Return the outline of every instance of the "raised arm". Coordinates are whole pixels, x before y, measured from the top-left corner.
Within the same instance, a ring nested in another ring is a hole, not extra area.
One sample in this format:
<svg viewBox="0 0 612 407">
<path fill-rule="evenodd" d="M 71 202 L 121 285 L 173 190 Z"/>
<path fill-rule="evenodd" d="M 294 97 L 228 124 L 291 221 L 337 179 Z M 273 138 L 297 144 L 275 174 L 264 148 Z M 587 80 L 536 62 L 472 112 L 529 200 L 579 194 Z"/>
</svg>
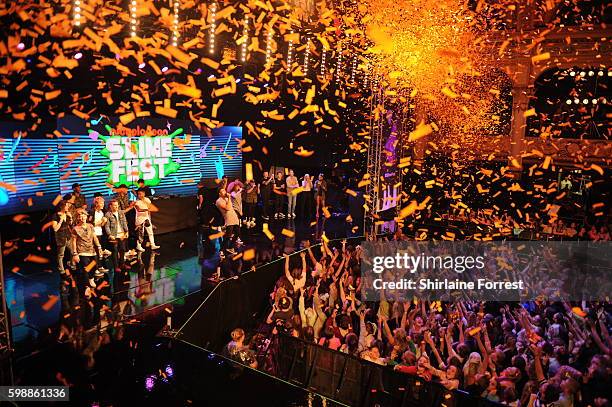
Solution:
<svg viewBox="0 0 612 407">
<path fill-rule="evenodd" d="M 546 380 L 543 369 L 541 359 L 541 349 L 536 345 L 532 345 L 531 348 L 534 354 L 534 365 L 535 369 L 536 377 L 539 383 L 540 382 Z"/>
<path fill-rule="evenodd" d="M 283 253 L 283 255 L 285 259 L 284 269 L 285 271 L 285 275 L 288 280 L 292 285 L 294 284 L 294 280 L 292 276 L 291 276 L 289 264 L 289 256 L 287 253 Z"/>
<path fill-rule="evenodd" d="M 426 331 L 424 335 L 425 342 L 429 345 L 437 361 L 440 368 L 444 368 L 446 367 L 440 355 L 431 335 L 429 331 Z"/>
<path fill-rule="evenodd" d="M 308 325 L 305 314 L 305 307 L 304 290 L 300 288 L 300 295 L 298 301 L 298 305 L 300 316 L 302 323 L 302 327 L 304 328 L 308 326 Z"/>
<path fill-rule="evenodd" d="M 388 325 L 387 318 L 382 316 L 379 316 L 379 320 L 381 320 L 382 329 L 384 330 L 385 337 L 386 337 L 388 341 L 391 346 L 395 345 L 395 342 L 394 337 Z"/>
<path fill-rule="evenodd" d="M 479 371 L 480 374 L 484 374 L 486 371 L 489 364 L 489 353 L 486 349 L 480 337 L 480 333 L 474 335 L 479 349 L 484 358 L 482 363 L 480 364 Z"/>
<path fill-rule="evenodd" d="M 610 349 L 604 344 L 599 335 L 597 332 L 595 325 L 590 322 L 587 324 L 589 325 L 591 334 L 595 342 L 600 349 L 604 354 L 608 354 L 610 353 Z"/>
</svg>

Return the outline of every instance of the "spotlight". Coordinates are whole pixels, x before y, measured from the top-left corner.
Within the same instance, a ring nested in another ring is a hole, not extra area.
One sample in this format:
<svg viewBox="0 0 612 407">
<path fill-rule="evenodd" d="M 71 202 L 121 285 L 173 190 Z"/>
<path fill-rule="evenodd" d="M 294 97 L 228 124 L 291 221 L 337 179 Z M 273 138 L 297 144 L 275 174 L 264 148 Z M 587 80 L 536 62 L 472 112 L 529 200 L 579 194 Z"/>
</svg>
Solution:
<svg viewBox="0 0 612 407">
<path fill-rule="evenodd" d="M 145 389 L 150 392 L 151 391 L 152 391 L 155 385 L 155 381 L 156 377 L 153 375 L 149 375 L 151 376 L 146 377 L 145 382 Z"/>
<path fill-rule="evenodd" d="M 146 65 L 144 62 L 142 64 L 141 62 L 138 66 L 139 69 L 144 69 Z"/>
<path fill-rule="evenodd" d="M 236 83 L 240 83 L 241 79 L 239 78 L 238 77 L 235 81 Z"/>
<path fill-rule="evenodd" d="M 603 76 L 604 74 L 604 72 L 603 71 L 599 71 L 598 74 L 598 76 Z"/>
<path fill-rule="evenodd" d="M 588 76 L 593 76 L 594 74 L 594 72 L 593 71 L 589 71 L 588 74 Z"/>
<path fill-rule="evenodd" d="M 173 377 L 174 372 L 172 367 L 171 365 L 167 365 L 165 368 L 165 372 L 168 378 L 169 376 L 169 378 Z"/>
<path fill-rule="evenodd" d="M 592 101 L 591 101 L 593 105 L 596 105 L 598 101 L 596 100 L 598 99 L 592 99 Z"/>
<path fill-rule="evenodd" d="M 25 44 L 24 43 L 20 43 L 17 45 L 17 49 L 19 50 L 23 50 L 25 48 Z"/>
<path fill-rule="evenodd" d="M 576 76 L 576 72 L 572 71 L 570 72 L 570 76 L 575 77 Z"/>
<path fill-rule="evenodd" d="M 586 72 L 582 71 L 581 70 L 580 75 L 581 77 L 585 77 L 586 76 Z"/>
<path fill-rule="evenodd" d="M 168 72 L 168 67 L 166 66 L 165 66 L 160 70 L 165 73 L 167 70 Z"/>
<path fill-rule="evenodd" d="M 580 100 L 578 99 L 574 99 L 574 103 L 577 104 L 581 103 L 580 102 Z"/>
<path fill-rule="evenodd" d="M 570 99 L 569 98 L 566 102 L 566 104 L 571 105 L 572 104 L 572 100 Z"/>
<path fill-rule="evenodd" d="M 77 60 L 81 59 L 83 55 L 82 54 L 81 52 L 77 52 L 74 56 L 74 59 L 78 59 Z"/>
<path fill-rule="evenodd" d="M 612 76 L 612 71 L 608 71 L 608 77 Z"/>
<path fill-rule="evenodd" d="M 585 104 L 585 105 L 589 103 L 589 100 L 587 99 L 583 99 L 583 104 Z"/>
</svg>

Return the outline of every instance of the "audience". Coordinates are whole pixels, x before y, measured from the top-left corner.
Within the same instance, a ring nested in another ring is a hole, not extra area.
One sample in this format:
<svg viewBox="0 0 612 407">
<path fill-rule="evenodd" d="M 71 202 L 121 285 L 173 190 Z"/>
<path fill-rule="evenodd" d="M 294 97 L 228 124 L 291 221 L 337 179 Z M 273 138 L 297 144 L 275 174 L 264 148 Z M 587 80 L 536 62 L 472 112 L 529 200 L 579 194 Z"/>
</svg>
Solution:
<svg viewBox="0 0 612 407">
<path fill-rule="evenodd" d="M 281 333 L 294 336 L 332 350 L 350 354 L 406 374 L 437 382 L 449 390 L 461 389 L 473 395 L 510 406 L 610 406 L 612 389 L 605 385 L 612 381 L 612 338 L 609 333 L 612 317 L 608 303 L 584 302 L 577 304 L 563 302 L 535 301 L 523 303 L 506 303 L 471 301 L 452 303 L 429 302 L 415 299 L 411 302 L 388 301 L 383 297 L 377 303 L 361 301 L 360 246 L 352 247 L 343 241 L 340 248 L 330 248 L 324 241 L 319 255 L 308 245 L 300 254 L 301 261 L 292 266 L 291 258 L 285 255 L 285 271 L 271 294 L 272 309 L 265 322 L 275 334 Z"/>
</svg>

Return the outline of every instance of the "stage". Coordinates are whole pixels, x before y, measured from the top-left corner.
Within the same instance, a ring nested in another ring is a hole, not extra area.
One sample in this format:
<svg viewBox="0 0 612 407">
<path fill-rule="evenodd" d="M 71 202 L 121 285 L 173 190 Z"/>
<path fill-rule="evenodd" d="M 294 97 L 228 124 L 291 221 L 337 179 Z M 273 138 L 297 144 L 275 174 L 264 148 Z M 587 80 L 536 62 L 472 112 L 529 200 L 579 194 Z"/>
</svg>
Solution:
<svg viewBox="0 0 612 407">
<path fill-rule="evenodd" d="M 102 280 L 108 285 L 102 289 L 100 295 L 106 295 L 109 317 L 83 327 L 84 331 L 97 332 L 106 328 L 110 321 L 122 324 L 149 324 L 153 331 L 159 331 L 167 322 L 167 317 L 172 317 L 172 325 L 177 328 L 218 282 L 211 280 L 220 265 L 219 242 L 208 238 L 209 234 L 217 234 L 216 230 L 195 227 L 157 235 L 156 240 L 162 249 L 152 253 L 148 250 L 140 256 L 130 258 L 126 271 L 118 272 L 110 271 Z M 11 317 L 13 338 L 16 356 L 20 358 L 70 340 L 75 328 L 83 324 L 76 319 L 78 305 L 71 300 L 69 293 L 60 290 L 61 282 L 60 275 L 55 269 L 53 253 L 49 253 L 50 263 L 44 265 L 27 262 L 17 262 L 18 256 L 9 257 L 13 262 L 5 262 L 6 270 L 17 270 L 6 274 L 7 300 Z M 252 229 L 242 228 L 241 236 L 246 248 L 255 248 L 260 262 L 279 258 L 283 252 L 292 253 L 306 239 L 313 241 L 318 240 L 323 232 L 331 239 L 348 236 L 344 218 L 339 216 L 328 219 L 322 218 L 314 224 L 293 220 L 271 220 L 269 230 L 274 236 L 273 242 L 261 230 L 261 224 Z M 221 278 L 227 278 L 239 273 L 240 269 L 230 271 L 231 265 L 223 265 Z M 283 234 L 283 230 L 295 232 L 290 238 Z M 246 266 L 242 265 L 242 272 L 247 271 Z"/>
</svg>

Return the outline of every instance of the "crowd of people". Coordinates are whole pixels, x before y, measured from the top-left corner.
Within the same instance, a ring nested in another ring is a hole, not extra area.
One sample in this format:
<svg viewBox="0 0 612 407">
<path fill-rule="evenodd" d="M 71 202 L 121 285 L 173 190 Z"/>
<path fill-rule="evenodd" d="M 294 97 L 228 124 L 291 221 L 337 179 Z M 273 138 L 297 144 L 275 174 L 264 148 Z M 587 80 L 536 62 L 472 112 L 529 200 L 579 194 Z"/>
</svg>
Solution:
<svg viewBox="0 0 612 407">
<path fill-rule="evenodd" d="M 360 246 L 353 247 L 344 240 L 340 247 L 330 247 L 324 241 L 319 252 L 307 245 L 296 260 L 285 255 L 285 271 L 271 294 L 271 309 L 258 334 L 250 342 L 242 329 L 232 332 L 232 340 L 225 349 L 226 354 L 244 364 L 273 372 L 276 367 L 270 358 L 258 359 L 259 336 L 281 334 L 290 335 L 335 351 L 343 352 L 424 380 L 438 382 L 449 391 L 459 389 L 476 396 L 507 405 L 523 407 L 548 406 L 609 406 L 612 400 L 609 384 L 612 378 L 612 339 L 610 332 L 612 313 L 608 302 L 565 302 L 542 300 L 524 302 L 464 301 L 452 303 L 429 302 L 415 298 L 411 301 L 393 301 L 383 298 L 376 302 L 366 302 L 361 298 Z"/>
<path fill-rule="evenodd" d="M 291 168 L 284 171 L 278 170 L 275 174 L 269 171 L 264 171 L 260 180 L 247 179 L 245 183 L 239 179 L 230 181 L 226 178 L 222 179 L 220 184 L 214 188 L 218 195 L 211 197 L 203 183 L 199 183 L 198 202 L 198 209 L 203 223 L 215 224 L 215 215 L 210 216 L 211 209 L 219 211 L 221 221 L 217 225 L 222 228 L 223 236 L 222 250 L 231 254 L 236 254 L 235 245 L 240 242 L 240 231 L 242 227 L 249 229 L 255 227 L 259 216 L 257 208 L 261 207 L 260 218 L 264 223 L 271 220 L 290 219 L 299 219 L 309 223 L 312 219 L 318 220 L 321 215 L 325 213 L 328 184 L 323 174 L 319 174 L 316 181 L 307 173 L 299 180 Z M 298 199 L 299 200 L 299 217 L 296 213 Z M 210 204 L 214 201 L 214 206 Z"/>
<path fill-rule="evenodd" d="M 151 213 L 157 210 L 150 200 L 151 192 L 142 179 L 138 183 L 135 200 L 130 200 L 127 185 L 120 185 L 116 190 L 116 194 L 108 201 L 100 194 L 95 194 L 90 208 L 88 209 L 87 200 L 81 191 L 81 187 L 78 183 L 72 184 L 72 192 L 65 195 L 56 207 L 56 211 L 49 224 L 54 232 L 56 245 L 57 267 L 62 277 L 63 287 L 76 287 L 77 298 L 90 298 L 100 281 L 110 269 L 115 272 L 126 270 L 126 259 L 146 251 L 147 246 L 151 251 L 161 249 L 155 242 L 154 227 L 151 221 Z"/>
</svg>

